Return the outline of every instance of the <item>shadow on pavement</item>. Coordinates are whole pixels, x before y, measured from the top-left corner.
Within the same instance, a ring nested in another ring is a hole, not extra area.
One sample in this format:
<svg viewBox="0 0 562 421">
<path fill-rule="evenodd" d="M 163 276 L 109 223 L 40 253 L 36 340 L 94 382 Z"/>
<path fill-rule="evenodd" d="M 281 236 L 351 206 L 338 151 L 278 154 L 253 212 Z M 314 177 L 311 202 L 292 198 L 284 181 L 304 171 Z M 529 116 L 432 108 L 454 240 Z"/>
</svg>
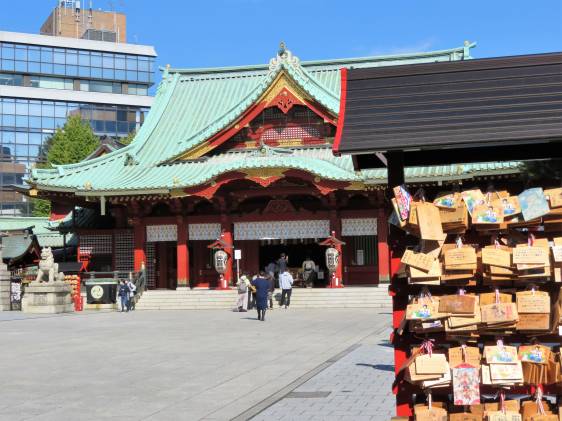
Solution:
<svg viewBox="0 0 562 421">
<path fill-rule="evenodd" d="M 386 364 L 373 364 L 357 363 L 356 366 L 370 367 L 376 370 L 387 371 L 394 371 L 394 365 Z"/>
</svg>

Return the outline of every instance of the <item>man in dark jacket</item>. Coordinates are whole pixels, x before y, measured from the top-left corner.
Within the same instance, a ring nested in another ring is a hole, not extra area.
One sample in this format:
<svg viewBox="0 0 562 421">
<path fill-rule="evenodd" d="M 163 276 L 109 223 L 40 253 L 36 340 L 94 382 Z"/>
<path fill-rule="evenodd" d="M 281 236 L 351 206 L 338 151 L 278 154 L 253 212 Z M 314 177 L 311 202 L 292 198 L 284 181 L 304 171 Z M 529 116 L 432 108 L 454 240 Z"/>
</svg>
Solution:
<svg viewBox="0 0 562 421">
<path fill-rule="evenodd" d="M 121 280 L 119 286 L 118 295 L 120 298 L 121 308 L 121 312 L 127 311 L 128 313 L 129 309 L 129 300 L 130 290 L 125 280 Z"/>
<path fill-rule="evenodd" d="M 270 283 L 263 271 L 260 271 L 258 276 L 251 283 L 256 289 L 256 304 L 258 315 L 258 320 L 264 321 L 267 307 L 267 300 Z"/>
</svg>

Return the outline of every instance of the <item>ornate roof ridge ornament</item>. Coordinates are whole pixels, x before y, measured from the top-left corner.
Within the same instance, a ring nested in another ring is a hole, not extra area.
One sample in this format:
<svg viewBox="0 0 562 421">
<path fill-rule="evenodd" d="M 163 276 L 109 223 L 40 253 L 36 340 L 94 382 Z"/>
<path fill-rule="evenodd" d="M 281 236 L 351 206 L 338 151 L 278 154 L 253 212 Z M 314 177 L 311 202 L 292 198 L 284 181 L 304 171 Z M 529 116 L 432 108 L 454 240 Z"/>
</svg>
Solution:
<svg viewBox="0 0 562 421">
<path fill-rule="evenodd" d="M 275 58 L 271 58 L 269 64 L 269 68 L 270 72 L 274 72 L 278 70 L 284 66 L 291 66 L 295 68 L 300 69 L 300 60 L 298 57 L 293 55 L 291 51 L 287 49 L 284 41 L 281 41 L 277 54 Z"/>
</svg>

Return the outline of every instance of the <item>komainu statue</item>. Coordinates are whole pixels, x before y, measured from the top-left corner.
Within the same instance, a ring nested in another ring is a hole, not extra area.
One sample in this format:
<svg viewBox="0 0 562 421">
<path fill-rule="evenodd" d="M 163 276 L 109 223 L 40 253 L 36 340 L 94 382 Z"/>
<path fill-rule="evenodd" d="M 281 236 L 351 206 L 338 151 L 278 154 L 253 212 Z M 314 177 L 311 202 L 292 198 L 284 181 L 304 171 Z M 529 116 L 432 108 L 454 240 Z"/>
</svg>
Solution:
<svg viewBox="0 0 562 421">
<path fill-rule="evenodd" d="M 58 264 L 54 262 L 54 259 L 52 251 L 50 247 L 44 247 L 41 252 L 41 260 L 39 261 L 39 265 L 37 275 L 35 282 L 45 282 L 45 277 L 47 277 L 47 282 L 50 283 L 55 281 L 55 280 L 59 281 L 64 279 L 64 274 L 58 272 Z"/>
</svg>

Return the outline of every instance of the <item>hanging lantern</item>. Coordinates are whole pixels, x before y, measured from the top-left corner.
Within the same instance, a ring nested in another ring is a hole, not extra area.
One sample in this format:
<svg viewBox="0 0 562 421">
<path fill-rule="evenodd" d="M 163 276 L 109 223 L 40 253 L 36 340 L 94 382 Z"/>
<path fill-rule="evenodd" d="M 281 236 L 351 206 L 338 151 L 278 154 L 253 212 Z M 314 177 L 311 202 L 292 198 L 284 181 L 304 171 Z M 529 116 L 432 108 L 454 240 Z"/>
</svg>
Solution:
<svg viewBox="0 0 562 421">
<path fill-rule="evenodd" d="M 227 266 L 228 254 L 223 250 L 217 250 L 214 255 L 214 265 L 215 269 L 218 273 L 222 275 L 226 272 Z"/>
<path fill-rule="evenodd" d="M 338 266 L 339 262 L 339 253 L 337 249 L 333 247 L 329 247 L 326 251 L 326 265 L 330 273 L 331 273 L 335 272 Z"/>
</svg>

